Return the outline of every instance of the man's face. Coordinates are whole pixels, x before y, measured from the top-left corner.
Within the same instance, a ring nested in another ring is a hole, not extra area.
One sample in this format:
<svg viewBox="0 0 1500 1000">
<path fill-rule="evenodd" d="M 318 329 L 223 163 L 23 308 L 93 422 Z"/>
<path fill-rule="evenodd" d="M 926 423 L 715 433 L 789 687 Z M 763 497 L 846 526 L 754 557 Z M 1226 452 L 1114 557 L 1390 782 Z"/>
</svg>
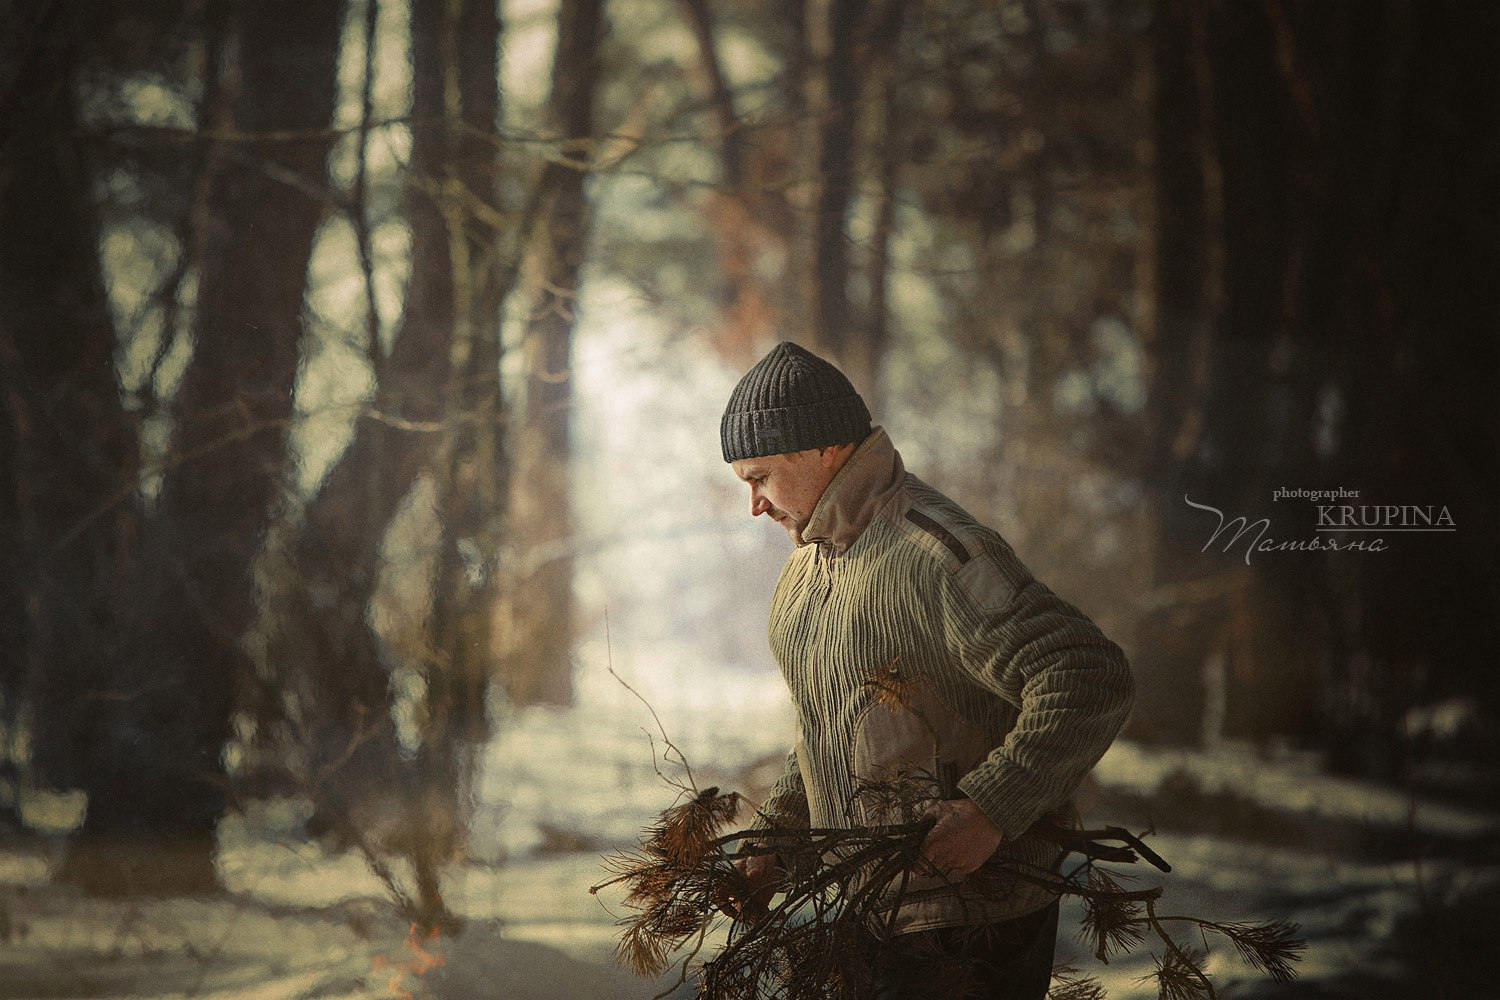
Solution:
<svg viewBox="0 0 1500 1000">
<path fill-rule="evenodd" d="M 838 448 L 830 447 L 793 453 L 738 460 L 731 464 L 732 471 L 750 488 L 750 513 L 752 517 L 766 514 L 783 527 L 795 543 L 801 544 L 801 532 L 807 525 L 814 508 L 837 471 L 842 456 Z"/>
</svg>

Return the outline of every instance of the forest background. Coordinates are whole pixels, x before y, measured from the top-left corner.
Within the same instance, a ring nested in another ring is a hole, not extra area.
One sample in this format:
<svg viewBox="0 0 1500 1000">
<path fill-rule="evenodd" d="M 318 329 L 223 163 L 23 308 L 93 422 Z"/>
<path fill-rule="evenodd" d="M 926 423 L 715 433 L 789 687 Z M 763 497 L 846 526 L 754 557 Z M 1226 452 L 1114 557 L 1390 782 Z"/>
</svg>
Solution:
<svg viewBox="0 0 1500 1000">
<path fill-rule="evenodd" d="M 1500 9 L 1484 3 L 1103 0 L 593 0 L 78 3 L 14 0 L 0 6 L 0 809 L 6 840 L 45 859 L 45 882 L 116 900 L 223 892 L 224 824 L 266 802 L 296 802 L 296 836 L 365 859 L 408 917 L 437 926 L 453 917 L 443 887 L 484 834 L 486 757 L 531 707 L 559 720 L 617 664 L 645 690 L 712 689 L 694 709 L 729 727 L 770 672 L 763 620 L 785 540 L 755 523 L 717 451 L 717 415 L 736 377 L 778 339 L 794 339 L 841 363 L 915 471 L 1002 531 L 1037 575 L 1095 616 L 1131 655 L 1141 696 L 1125 737 L 1141 749 L 1226 751 L 1268 765 L 1290 759 L 1419 801 L 1493 811 L 1500 714 L 1500 437 L 1497 433 L 1500 229 Z M 1255 840 L 1267 817 L 1178 786 L 1185 827 Z M 1494 862 L 1494 836 L 1434 846 L 1410 827 L 1363 838 L 1382 858 L 1445 850 L 1470 867 Z"/>
</svg>

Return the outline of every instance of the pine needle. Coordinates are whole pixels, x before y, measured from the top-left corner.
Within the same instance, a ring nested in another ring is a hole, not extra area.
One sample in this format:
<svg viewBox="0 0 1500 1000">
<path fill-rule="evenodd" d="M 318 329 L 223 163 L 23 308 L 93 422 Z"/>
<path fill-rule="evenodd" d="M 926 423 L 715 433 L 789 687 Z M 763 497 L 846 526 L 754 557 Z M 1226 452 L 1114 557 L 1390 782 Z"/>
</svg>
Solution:
<svg viewBox="0 0 1500 1000">
<path fill-rule="evenodd" d="M 719 794 L 718 787 L 710 787 L 697 794 L 693 799 L 669 808 L 662 813 L 659 822 L 650 831 L 649 845 L 659 849 L 666 858 L 685 867 L 693 867 L 701 860 L 710 842 L 721 826 L 731 821 L 737 813 L 740 799 L 737 793 Z"/>
<path fill-rule="evenodd" d="M 1208 925 L 1228 937 L 1246 963 L 1278 982 L 1288 982 L 1296 977 L 1295 963 L 1300 961 L 1307 942 L 1299 936 L 1299 928 L 1284 920 L 1266 924 L 1237 923 Z"/>
<path fill-rule="evenodd" d="M 1142 920 L 1139 904 L 1131 899 L 1120 897 L 1125 890 L 1120 881 L 1095 865 L 1088 870 L 1087 886 L 1092 892 L 1085 900 L 1085 914 L 1081 924 L 1080 936 L 1093 947 L 1095 958 L 1107 964 L 1111 954 L 1128 951 L 1143 941 Z"/>
<path fill-rule="evenodd" d="M 1075 969 L 1065 966 L 1054 968 L 1052 975 L 1052 982 L 1047 993 L 1047 1000 L 1106 1000 L 1106 991 L 1097 979 L 1078 975 Z"/>
<path fill-rule="evenodd" d="M 1213 989 L 1201 967 L 1207 955 L 1193 950 L 1174 949 L 1168 951 L 1164 957 L 1155 957 L 1156 969 L 1153 975 L 1158 984 L 1160 1000 L 1203 1000 L 1214 996 Z"/>
</svg>

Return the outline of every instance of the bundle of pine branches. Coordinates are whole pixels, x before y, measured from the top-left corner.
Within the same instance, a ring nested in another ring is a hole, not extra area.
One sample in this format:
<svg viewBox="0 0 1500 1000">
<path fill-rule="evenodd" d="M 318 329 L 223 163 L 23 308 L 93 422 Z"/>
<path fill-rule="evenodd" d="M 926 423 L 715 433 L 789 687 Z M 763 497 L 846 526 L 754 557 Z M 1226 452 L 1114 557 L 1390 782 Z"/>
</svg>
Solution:
<svg viewBox="0 0 1500 1000">
<path fill-rule="evenodd" d="M 632 915 L 622 921 L 620 960 L 642 976 L 656 976 L 677 965 L 680 975 L 662 997 L 693 980 L 699 1000 L 863 1000 L 871 994 L 872 955 L 894 940 L 899 907 L 952 884 L 932 888 L 933 875 L 921 863 L 921 845 L 932 821 L 922 818 L 924 782 L 900 779 L 861 787 L 859 795 L 876 800 L 885 814 L 905 820 L 888 826 L 843 828 L 763 828 L 725 832 L 742 810 L 738 793 L 684 786 L 677 802 L 662 812 L 638 846 L 606 860 L 613 877 L 593 889 L 622 884 Z M 1163 947 L 1154 972 L 1162 1000 L 1214 1000 L 1218 995 L 1204 967 L 1210 936 L 1226 939 L 1249 965 L 1279 981 L 1291 980 L 1305 945 L 1294 924 L 1222 922 L 1157 912 L 1161 886 L 1130 888 L 1127 876 L 1106 866 L 1145 860 L 1166 872 L 1170 867 L 1137 837 L 1120 828 L 1079 830 L 1044 822 L 1031 831 L 1052 840 L 1073 865 L 1042 869 L 999 855 L 964 880 L 966 893 L 995 898 L 1024 882 L 1083 901 L 1082 933 L 1101 962 L 1155 940 Z M 783 871 L 774 906 L 761 902 L 737 861 L 764 854 L 774 854 Z M 1049 994 L 1054 1000 L 1104 1000 L 1099 981 L 1059 967 Z M 932 997 L 962 997 L 970 971 L 960 959 L 942 963 L 930 986 Z M 1197 928 L 1198 947 L 1188 946 L 1168 932 L 1169 923 Z M 725 931 L 717 950 L 703 958 L 710 936 Z"/>
</svg>

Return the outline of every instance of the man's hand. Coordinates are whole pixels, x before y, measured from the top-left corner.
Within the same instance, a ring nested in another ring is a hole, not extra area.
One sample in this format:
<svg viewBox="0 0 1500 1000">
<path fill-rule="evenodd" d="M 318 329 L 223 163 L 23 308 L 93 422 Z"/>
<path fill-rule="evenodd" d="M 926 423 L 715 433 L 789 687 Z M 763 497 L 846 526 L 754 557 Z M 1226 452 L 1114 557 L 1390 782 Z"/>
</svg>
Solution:
<svg viewBox="0 0 1500 1000">
<path fill-rule="evenodd" d="M 926 811 L 926 816 L 936 817 L 936 822 L 925 838 L 922 847 L 922 859 L 933 872 L 953 882 L 960 881 L 974 871 L 993 854 L 1003 839 L 1002 831 L 968 798 L 935 801 Z"/>
<path fill-rule="evenodd" d="M 736 898 L 731 902 L 738 920 L 750 923 L 757 921 L 768 912 L 768 903 L 782 881 L 784 875 L 775 854 L 754 854 L 737 859 L 734 863 L 745 879 L 749 893 L 746 898 Z"/>
</svg>

